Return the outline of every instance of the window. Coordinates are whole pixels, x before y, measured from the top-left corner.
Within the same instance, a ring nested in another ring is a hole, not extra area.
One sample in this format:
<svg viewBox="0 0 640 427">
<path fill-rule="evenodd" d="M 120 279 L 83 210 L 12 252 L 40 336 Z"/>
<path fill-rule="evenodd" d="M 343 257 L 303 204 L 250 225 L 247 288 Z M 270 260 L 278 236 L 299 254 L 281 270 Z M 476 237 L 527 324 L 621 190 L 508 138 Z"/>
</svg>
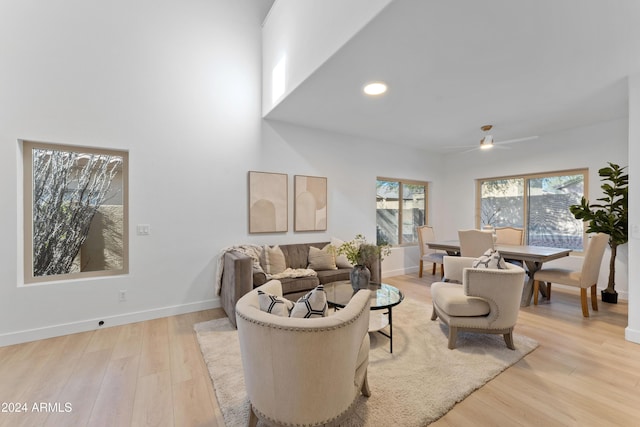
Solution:
<svg viewBox="0 0 640 427">
<path fill-rule="evenodd" d="M 583 222 L 575 219 L 569 210 L 569 205 L 578 204 L 585 193 L 588 170 L 577 170 L 531 175 L 498 178 L 478 179 L 478 201 L 479 211 L 476 222 L 481 227 L 489 225 L 495 227 L 510 226 L 524 228 L 526 245 L 567 248 L 583 251 Z"/>
<path fill-rule="evenodd" d="M 428 183 L 424 182 L 401 180 L 385 178 L 377 178 L 377 184 L 376 207 L 377 243 L 395 245 L 415 244 L 418 240 L 416 227 L 426 223 Z"/>
<path fill-rule="evenodd" d="M 128 273 L 128 209 L 127 205 L 128 153 L 123 151 L 90 148 L 22 141 L 24 166 L 24 243 L 25 283 L 31 283 L 74 278 L 123 274 Z"/>
</svg>

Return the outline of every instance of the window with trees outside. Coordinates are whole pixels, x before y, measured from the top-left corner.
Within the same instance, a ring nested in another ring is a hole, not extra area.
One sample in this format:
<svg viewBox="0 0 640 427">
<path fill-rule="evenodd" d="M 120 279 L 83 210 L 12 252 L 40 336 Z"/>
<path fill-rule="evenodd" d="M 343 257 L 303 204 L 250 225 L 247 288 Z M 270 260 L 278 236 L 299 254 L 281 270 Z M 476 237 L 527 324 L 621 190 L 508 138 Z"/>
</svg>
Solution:
<svg viewBox="0 0 640 427">
<path fill-rule="evenodd" d="M 509 226 L 525 229 L 525 243 L 529 245 L 564 248 L 582 251 L 584 234 L 582 221 L 575 219 L 569 209 L 569 205 L 578 204 L 587 190 L 588 169 L 575 170 L 549 173 L 483 179 L 477 180 L 477 200 L 478 212 L 476 216 L 476 224 L 481 227 L 491 226 L 496 227 Z"/>
<path fill-rule="evenodd" d="M 427 204 L 428 182 L 412 181 L 378 177 L 376 184 L 376 212 L 377 244 L 402 245 L 417 244 L 418 240 L 416 227 L 427 223 Z"/>
<path fill-rule="evenodd" d="M 128 273 L 128 154 L 124 151 L 22 141 L 24 184 L 24 268 L 25 284 L 75 278 L 124 274 Z"/>
</svg>

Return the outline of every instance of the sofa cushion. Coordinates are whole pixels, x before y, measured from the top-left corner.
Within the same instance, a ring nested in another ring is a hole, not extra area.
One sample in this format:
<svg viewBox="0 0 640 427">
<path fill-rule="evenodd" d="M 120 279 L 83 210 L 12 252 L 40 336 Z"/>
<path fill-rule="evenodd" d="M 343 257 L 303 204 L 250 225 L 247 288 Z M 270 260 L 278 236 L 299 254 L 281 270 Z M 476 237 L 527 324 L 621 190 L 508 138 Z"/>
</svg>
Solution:
<svg viewBox="0 0 640 427">
<path fill-rule="evenodd" d="M 291 309 L 293 308 L 294 304 L 293 302 L 285 298 L 275 295 L 263 292 L 262 290 L 258 290 L 258 298 L 260 310 L 273 314 L 284 317 L 289 317 Z"/>
<path fill-rule="evenodd" d="M 317 276 L 308 276 L 310 277 L 292 278 L 284 278 L 280 279 L 282 286 L 283 295 L 287 295 L 293 293 L 303 292 L 308 291 L 314 288 L 321 283 Z"/>
<path fill-rule="evenodd" d="M 492 249 L 488 249 L 483 255 L 475 259 L 472 265 L 473 268 L 488 269 L 505 269 L 507 268 L 506 264 L 499 251 Z"/>
<path fill-rule="evenodd" d="M 353 264 L 347 259 L 346 255 L 342 254 L 337 254 L 337 252 L 341 245 L 345 243 L 343 240 L 333 237 L 332 236 L 330 244 L 334 247 L 336 253 L 336 266 L 339 268 L 352 268 Z"/>
<path fill-rule="evenodd" d="M 329 270 L 335 270 L 337 269 L 333 247 L 331 245 L 327 245 L 321 249 L 311 246 L 309 247 L 308 264 L 307 268 L 312 269 L 316 271 Z"/>
<path fill-rule="evenodd" d="M 277 274 L 283 272 L 286 268 L 286 263 L 284 254 L 281 249 L 278 245 L 271 247 L 265 245 L 261 253 L 261 257 L 260 262 L 263 269 L 265 273 L 270 274 Z"/>
<path fill-rule="evenodd" d="M 311 246 L 322 249 L 329 242 L 322 242 L 318 243 L 295 244 L 283 245 L 279 245 L 285 256 L 287 267 L 296 269 L 301 268 L 307 268 L 308 263 L 309 247 Z"/>
<path fill-rule="evenodd" d="M 294 303 L 293 307 L 290 313 L 290 317 L 303 318 L 326 317 L 328 310 L 327 298 L 323 285 L 319 285 L 298 300 L 298 301 Z"/>
<path fill-rule="evenodd" d="M 337 281 L 350 280 L 350 275 L 352 268 L 339 268 L 335 270 L 329 270 L 317 271 L 317 275 L 318 279 L 321 284 L 325 284 Z"/>
</svg>

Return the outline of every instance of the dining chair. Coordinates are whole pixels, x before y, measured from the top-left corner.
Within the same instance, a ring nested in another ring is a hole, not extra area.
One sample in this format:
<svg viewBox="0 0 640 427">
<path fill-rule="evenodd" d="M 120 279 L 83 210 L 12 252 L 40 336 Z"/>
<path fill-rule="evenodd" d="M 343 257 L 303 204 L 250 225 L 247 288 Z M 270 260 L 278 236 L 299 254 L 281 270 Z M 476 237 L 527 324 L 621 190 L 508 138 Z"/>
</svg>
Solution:
<svg viewBox="0 0 640 427">
<path fill-rule="evenodd" d="M 524 229 L 522 228 L 510 227 L 497 227 L 494 229 L 495 237 L 495 244 L 514 245 L 524 245 Z M 524 267 L 524 261 L 515 259 L 505 259 L 507 262 L 511 262 Z"/>
<path fill-rule="evenodd" d="M 460 255 L 464 257 L 471 257 L 476 258 L 481 256 L 489 249 L 494 249 L 494 244 L 493 233 L 489 231 L 485 231 L 473 229 L 468 230 L 459 230 L 458 232 L 460 244 Z"/>
<path fill-rule="evenodd" d="M 594 311 L 598 311 L 596 289 L 597 291 L 597 282 L 603 255 L 609 240 L 609 235 L 602 233 L 598 233 L 591 237 L 580 270 L 576 270 L 560 268 L 542 268 L 534 274 L 534 305 L 538 305 L 538 297 L 540 282 L 547 282 L 547 298 L 550 299 L 551 295 L 551 283 L 561 284 L 580 288 L 582 311 L 584 317 L 589 317 L 589 311 L 587 303 L 587 288 L 591 288 L 591 304 Z"/>
<path fill-rule="evenodd" d="M 432 262 L 432 275 L 435 275 L 437 264 L 440 264 L 440 268 L 441 276 L 444 276 L 444 270 L 443 257 L 447 254 L 443 252 L 438 252 L 427 247 L 425 243 L 435 241 L 435 235 L 432 226 L 426 225 L 417 227 L 420 252 L 419 273 L 419 277 L 423 277 L 423 266 L 424 262 Z"/>
<path fill-rule="evenodd" d="M 495 243 L 497 244 L 514 245 L 524 245 L 524 232 L 523 228 L 509 227 L 495 227 L 495 234 L 496 238 Z"/>
</svg>

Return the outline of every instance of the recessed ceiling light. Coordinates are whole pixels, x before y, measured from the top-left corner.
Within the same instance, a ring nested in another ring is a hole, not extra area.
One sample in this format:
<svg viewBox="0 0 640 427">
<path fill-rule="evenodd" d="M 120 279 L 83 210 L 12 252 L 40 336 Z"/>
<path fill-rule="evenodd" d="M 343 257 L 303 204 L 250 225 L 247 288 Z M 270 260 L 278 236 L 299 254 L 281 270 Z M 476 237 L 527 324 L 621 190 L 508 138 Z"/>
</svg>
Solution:
<svg viewBox="0 0 640 427">
<path fill-rule="evenodd" d="M 364 89 L 363 89 L 366 94 L 371 95 L 379 95 L 385 93 L 387 90 L 387 86 L 385 83 L 379 82 L 373 82 L 375 83 L 370 83 L 366 85 L 365 85 Z"/>
</svg>

